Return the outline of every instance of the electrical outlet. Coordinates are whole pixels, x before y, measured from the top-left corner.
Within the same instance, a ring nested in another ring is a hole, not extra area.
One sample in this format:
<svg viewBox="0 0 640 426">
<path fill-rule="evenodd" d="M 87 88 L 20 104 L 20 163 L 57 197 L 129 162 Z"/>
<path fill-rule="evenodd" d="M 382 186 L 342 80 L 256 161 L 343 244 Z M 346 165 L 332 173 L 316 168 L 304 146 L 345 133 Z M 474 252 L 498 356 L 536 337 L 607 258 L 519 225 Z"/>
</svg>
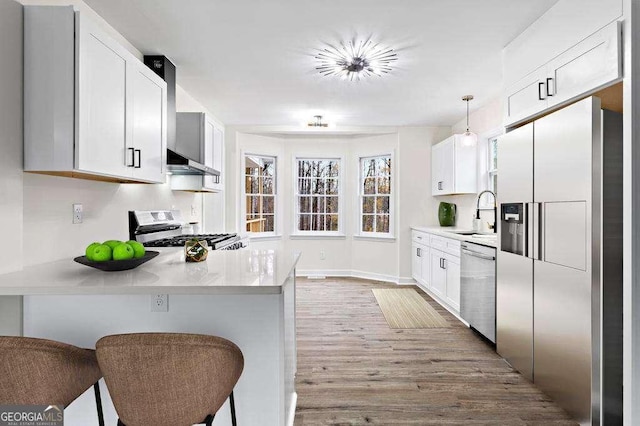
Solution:
<svg viewBox="0 0 640 426">
<path fill-rule="evenodd" d="M 168 312 L 168 295 L 166 294 L 151 295 L 151 312 Z"/>
<path fill-rule="evenodd" d="M 319 254 L 320 256 L 320 260 L 324 260 L 326 259 L 325 252 L 324 250 L 321 250 Z"/>
<path fill-rule="evenodd" d="M 83 222 L 83 205 L 81 204 L 73 204 L 73 212 L 72 223 L 75 224 L 79 224 Z"/>
<path fill-rule="evenodd" d="M 193 217 L 197 216 L 197 212 L 196 207 L 195 205 L 191 205 L 191 216 Z"/>
</svg>

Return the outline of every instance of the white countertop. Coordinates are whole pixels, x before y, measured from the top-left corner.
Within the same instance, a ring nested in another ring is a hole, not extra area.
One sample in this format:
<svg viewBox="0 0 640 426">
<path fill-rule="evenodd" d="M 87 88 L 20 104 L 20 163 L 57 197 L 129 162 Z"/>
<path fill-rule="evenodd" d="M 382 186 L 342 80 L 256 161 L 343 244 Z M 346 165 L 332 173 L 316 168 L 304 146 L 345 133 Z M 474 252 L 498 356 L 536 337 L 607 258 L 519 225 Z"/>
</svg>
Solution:
<svg viewBox="0 0 640 426">
<path fill-rule="evenodd" d="M 301 255 L 274 250 L 253 250 L 247 249 L 210 251 L 206 261 L 197 263 L 185 263 L 183 248 L 153 248 L 154 251 L 159 251 L 160 255 L 135 269 L 116 272 L 105 272 L 77 263 L 70 259 L 26 267 L 21 271 L 0 275 L 0 295 L 51 295 L 60 294 L 71 295 L 94 294 L 259 294 L 280 294 L 283 287 Z"/>
<path fill-rule="evenodd" d="M 472 230 L 463 228 L 451 227 L 435 227 L 413 226 L 411 228 L 417 231 L 424 232 L 462 241 L 469 242 L 495 248 L 497 248 L 497 234 L 482 234 L 487 236 L 475 237 L 471 235 L 461 235 L 455 231 L 468 232 L 473 232 Z"/>
</svg>

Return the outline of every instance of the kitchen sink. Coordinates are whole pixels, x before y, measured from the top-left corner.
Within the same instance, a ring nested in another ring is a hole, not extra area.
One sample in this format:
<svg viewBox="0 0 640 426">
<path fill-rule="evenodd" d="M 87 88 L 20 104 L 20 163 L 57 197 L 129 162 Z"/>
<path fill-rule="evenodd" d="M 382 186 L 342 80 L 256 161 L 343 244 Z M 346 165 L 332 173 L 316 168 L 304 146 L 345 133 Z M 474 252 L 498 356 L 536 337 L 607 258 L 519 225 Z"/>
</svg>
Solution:
<svg viewBox="0 0 640 426">
<path fill-rule="evenodd" d="M 474 231 L 449 231 L 455 234 L 462 235 L 473 235 L 477 233 Z"/>
</svg>

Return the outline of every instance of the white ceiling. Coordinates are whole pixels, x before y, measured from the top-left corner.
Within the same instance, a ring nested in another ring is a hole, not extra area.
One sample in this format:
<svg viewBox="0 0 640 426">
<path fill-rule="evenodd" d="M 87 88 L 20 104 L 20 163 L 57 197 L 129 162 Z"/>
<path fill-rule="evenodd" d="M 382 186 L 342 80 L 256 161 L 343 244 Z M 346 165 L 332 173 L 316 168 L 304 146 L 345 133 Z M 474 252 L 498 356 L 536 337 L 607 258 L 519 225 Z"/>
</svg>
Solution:
<svg viewBox="0 0 640 426">
<path fill-rule="evenodd" d="M 227 125 L 295 125 L 319 113 L 339 125 L 451 125 L 464 117 L 466 104 L 459 98 L 469 93 L 477 97 L 471 104 L 472 111 L 499 94 L 501 86 L 501 49 L 558 0 L 214 0 L 84 0 L 143 53 L 163 54 L 171 58 L 178 68 L 178 83 Z M 358 82 L 350 82 L 318 75 L 315 70 L 314 49 L 321 47 L 323 42 L 338 42 L 355 36 L 372 39 L 397 50 L 399 59 L 392 75 Z"/>
</svg>

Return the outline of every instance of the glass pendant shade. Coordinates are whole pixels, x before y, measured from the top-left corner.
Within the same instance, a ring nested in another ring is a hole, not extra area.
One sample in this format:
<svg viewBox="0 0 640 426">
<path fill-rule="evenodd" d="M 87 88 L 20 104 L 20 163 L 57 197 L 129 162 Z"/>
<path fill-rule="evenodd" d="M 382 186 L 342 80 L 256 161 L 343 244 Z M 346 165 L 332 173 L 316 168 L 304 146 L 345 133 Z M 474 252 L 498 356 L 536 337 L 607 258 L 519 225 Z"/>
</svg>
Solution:
<svg viewBox="0 0 640 426">
<path fill-rule="evenodd" d="M 477 143 L 477 139 L 478 139 L 476 134 L 468 130 L 466 132 L 462 134 L 462 145 L 468 147 L 473 146 Z"/>
</svg>

